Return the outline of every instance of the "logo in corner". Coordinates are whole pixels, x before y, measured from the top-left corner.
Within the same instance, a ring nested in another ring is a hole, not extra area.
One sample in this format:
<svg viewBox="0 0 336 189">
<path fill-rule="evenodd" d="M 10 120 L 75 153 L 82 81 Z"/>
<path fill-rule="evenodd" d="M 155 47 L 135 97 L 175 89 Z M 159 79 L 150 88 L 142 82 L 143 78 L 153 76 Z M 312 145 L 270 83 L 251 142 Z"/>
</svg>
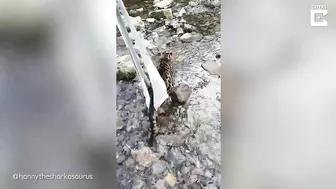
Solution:
<svg viewBox="0 0 336 189">
<path fill-rule="evenodd" d="M 310 26 L 315 26 L 315 27 L 319 26 L 320 27 L 324 27 L 328 26 L 328 23 L 326 19 L 325 18 L 327 15 L 328 14 L 327 5 L 313 5 L 311 6 L 310 15 Z"/>
</svg>

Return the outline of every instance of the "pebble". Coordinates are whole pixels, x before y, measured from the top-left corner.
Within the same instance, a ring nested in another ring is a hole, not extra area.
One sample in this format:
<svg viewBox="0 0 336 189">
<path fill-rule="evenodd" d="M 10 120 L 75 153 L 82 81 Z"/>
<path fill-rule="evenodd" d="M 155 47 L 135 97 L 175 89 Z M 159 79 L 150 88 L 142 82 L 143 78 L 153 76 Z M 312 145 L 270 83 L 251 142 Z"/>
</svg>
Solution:
<svg viewBox="0 0 336 189">
<path fill-rule="evenodd" d="M 158 159 L 154 153 L 153 153 L 149 147 L 144 147 L 138 150 L 133 150 L 131 153 L 136 162 L 145 167 L 148 167 L 152 165 Z"/>
<path fill-rule="evenodd" d="M 177 86 L 173 88 L 171 96 L 173 102 L 175 103 L 182 104 L 186 104 L 192 92 L 192 90 L 190 86 L 188 84 L 184 83 L 181 83 Z"/>
<path fill-rule="evenodd" d="M 197 6 L 199 4 L 197 2 L 193 1 L 189 1 L 189 3 L 188 4 L 193 7 Z"/>
<path fill-rule="evenodd" d="M 164 171 L 167 167 L 167 162 L 160 160 L 158 161 L 152 165 L 152 170 L 154 175 L 157 175 L 163 173 Z"/>
<path fill-rule="evenodd" d="M 118 165 L 119 164 L 123 162 L 124 161 L 126 157 L 123 155 L 118 155 L 117 160 Z"/>
<path fill-rule="evenodd" d="M 158 189 L 166 189 L 165 182 L 165 180 L 161 179 L 159 180 L 155 183 L 155 188 Z"/>
<path fill-rule="evenodd" d="M 185 13 L 186 15 L 186 11 L 183 7 L 179 12 L 179 16 L 182 17 Z"/>
<path fill-rule="evenodd" d="M 193 41 L 193 35 L 190 33 L 186 33 L 184 34 L 180 37 L 180 40 L 183 42 L 189 42 Z"/>
<path fill-rule="evenodd" d="M 178 29 L 177 27 L 177 33 L 176 31 L 177 35 L 180 35 L 184 33 L 183 29 L 179 27 Z"/>
<path fill-rule="evenodd" d="M 215 60 L 207 60 L 203 65 L 202 63 L 202 68 L 210 73 L 210 74 L 215 75 L 220 75 L 220 70 L 221 72 L 220 67 L 221 67 L 220 63 L 219 63 Z"/>
<path fill-rule="evenodd" d="M 165 178 L 166 183 L 173 187 L 174 185 L 175 187 L 176 181 L 177 181 L 175 176 L 170 173 L 169 172 Z"/>
</svg>

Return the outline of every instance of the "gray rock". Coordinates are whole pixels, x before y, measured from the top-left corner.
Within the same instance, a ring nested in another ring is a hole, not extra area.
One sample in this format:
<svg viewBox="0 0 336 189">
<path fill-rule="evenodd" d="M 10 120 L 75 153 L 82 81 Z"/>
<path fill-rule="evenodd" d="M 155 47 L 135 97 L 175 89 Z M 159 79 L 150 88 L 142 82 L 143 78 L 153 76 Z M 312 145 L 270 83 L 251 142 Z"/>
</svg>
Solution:
<svg viewBox="0 0 336 189">
<path fill-rule="evenodd" d="M 200 34 L 198 33 L 193 33 L 195 32 L 192 33 L 195 41 L 199 41 L 204 37 Z"/>
<path fill-rule="evenodd" d="M 197 6 L 198 4 L 198 2 L 193 1 L 189 1 L 189 3 L 188 4 L 193 7 Z"/>
<path fill-rule="evenodd" d="M 121 129 L 125 126 L 123 120 L 122 122 L 121 118 L 117 118 L 116 125 L 117 130 L 120 129 Z"/>
<path fill-rule="evenodd" d="M 145 182 L 138 176 L 137 176 L 133 178 L 133 184 L 132 189 L 143 189 L 143 188 L 145 184 Z"/>
<path fill-rule="evenodd" d="M 157 137 L 157 141 L 162 145 L 167 146 L 178 146 L 182 144 L 183 144 L 184 140 L 183 136 L 179 135 L 175 135 L 171 134 L 172 135 L 161 135 Z"/>
<path fill-rule="evenodd" d="M 155 1 L 153 6 L 159 8 L 163 9 L 169 7 L 173 2 L 173 0 L 161 0 L 163 1 L 156 2 Z"/>
<path fill-rule="evenodd" d="M 184 31 L 191 33 L 192 32 L 197 30 L 195 26 L 188 24 L 184 24 L 183 27 Z"/>
<path fill-rule="evenodd" d="M 172 95 L 172 101 L 175 103 L 181 104 L 185 104 L 188 100 L 192 92 L 192 91 L 191 87 L 187 84 L 183 83 L 181 83 L 173 89 L 172 92 L 171 97 Z"/>
<path fill-rule="evenodd" d="M 140 16 L 135 17 L 131 17 L 130 15 L 130 21 L 134 26 L 137 31 L 141 31 L 143 32 L 145 28 L 145 24 L 142 20 Z M 129 30 L 131 28 L 126 24 L 126 26 Z M 126 22 L 125 22 L 123 23 L 128 23 Z"/>
<path fill-rule="evenodd" d="M 214 184 L 210 184 L 205 187 L 208 189 L 219 189 L 217 188 L 219 187 Z"/>
<path fill-rule="evenodd" d="M 148 18 L 145 20 L 149 23 L 151 23 L 155 22 L 155 18 Z"/>
<path fill-rule="evenodd" d="M 193 40 L 193 35 L 190 33 L 186 33 L 184 34 L 180 37 L 180 40 L 183 42 L 192 42 Z"/>
<path fill-rule="evenodd" d="M 124 161 L 126 157 L 122 154 L 118 155 L 120 154 L 117 155 L 117 160 L 116 160 L 118 164 L 123 162 Z"/>
<path fill-rule="evenodd" d="M 203 65 L 202 63 L 202 68 L 210 73 L 210 74 L 215 75 L 220 75 L 220 67 L 221 67 L 220 63 L 219 63 L 215 60 L 207 60 Z"/>
<path fill-rule="evenodd" d="M 167 162 L 160 160 L 156 162 L 152 165 L 152 170 L 154 175 L 157 175 L 163 173 L 167 167 L 168 163 L 167 165 Z"/>
<path fill-rule="evenodd" d="M 140 8 L 135 10 L 138 12 L 143 12 L 145 10 L 142 8 Z"/>
<path fill-rule="evenodd" d="M 136 76 L 137 75 L 131 58 L 130 55 L 123 55 L 125 56 L 121 56 L 117 57 L 117 80 L 119 80 L 132 81 Z"/>
<path fill-rule="evenodd" d="M 122 36 L 119 37 L 118 36 L 116 40 L 118 45 L 121 46 L 126 46 L 125 42 Z"/>
<path fill-rule="evenodd" d="M 184 33 L 183 29 L 179 27 L 178 29 L 177 27 L 177 35 L 180 35 Z"/>
<path fill-rule="evenodd" d="M 204 6 L 211 8 L 212 8 L 212 9 L 217 7 L 218 8 L 222 7 L 221 6 L 221 1 L 219 0 L 207 0 L 204 2 Z"/>
<path fill-rule="evenodd" d="M 181 172 L 182 174 L 186 174 L 190 172 L 190 168 L 191 167 L 185 166 L 181 168 Z"/>
<path fill-rule="evenodd" d="M 166 189 L 165 182 L 165 180 L 163 179 L 158 180 L 155 184 L 155 188 L 158 189 Z"/>
<path fill-rule="evenodd" d="M 125 162 L 126 167 L 133 167 L 135 162 L 133 158 L 131 157 L 129 157 Z"/>
<path fill-rule="evenodd" d="M 212 173 L 208 170 L 206 170 L 203 175 L 204 176 L 208 178 L 212 178 Z"/>
<path fill-rule="evenodd" d="M 194 174 L 189 177 L 190 179 L 190 183 L 193 184 L 198 180 L 198 176 L 195 174 Z"/>
<path fill-rule="evenodd" d="M 186 11 L 183 7 L 179 12 L 178 16 L 179 15 L 181 18 L 185 13 L 186 15 Z"/>
<path fill-rule="evenodd" d="M 155 18 L 156 20 L 165 19 L 169 20 L 173 19 L 172 9 L 159 9 L 161 10 L 157 10 L 149 12 L 149 16 L 152 18 Z"/>
<path fill-rule="evenodd" d="M 154 162 L 158 160 L 158 157 L 153 153 L 149 147 L 144 147 L 138 150 L 133 150 L 131 153 L 136 162 L 140 164 L 142 166 L 147 167 L 151 166 Z"/>
</svg>

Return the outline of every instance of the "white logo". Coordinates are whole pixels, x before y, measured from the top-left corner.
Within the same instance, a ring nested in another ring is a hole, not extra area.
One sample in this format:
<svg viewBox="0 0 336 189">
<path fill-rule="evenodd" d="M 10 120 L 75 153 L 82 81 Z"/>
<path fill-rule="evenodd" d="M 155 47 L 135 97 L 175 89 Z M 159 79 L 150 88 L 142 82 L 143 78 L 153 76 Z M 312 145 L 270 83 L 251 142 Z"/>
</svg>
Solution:
<svg viewBox="0 0 336 189">
<path fill-rule="evenodd" d="M 325 19 L 326 15 L 328 14 L 327 5 L 312 5 L 310 13 L 310 25 L 313 26 L 317 26 L 324 27 L 328 25 L 328 23 Z"/>
</svg>

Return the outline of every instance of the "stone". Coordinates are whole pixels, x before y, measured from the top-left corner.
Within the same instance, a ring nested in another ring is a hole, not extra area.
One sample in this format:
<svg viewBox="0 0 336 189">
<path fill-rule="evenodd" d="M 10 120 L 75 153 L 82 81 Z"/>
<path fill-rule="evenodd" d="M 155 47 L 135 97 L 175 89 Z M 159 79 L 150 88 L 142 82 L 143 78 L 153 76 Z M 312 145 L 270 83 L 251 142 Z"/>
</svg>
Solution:
<svg viewBox="0 0 336 189">
<path fill-rule="evenodd" d="M 208 170 L 206 170 L 203 175 L 204 176 L 208 178 L 212 178 L 212 173 Z"/>
<path fill-rule="evenodd" d="M 150 23 L 151 23 L 155 22 L 155 18 L 147 18 L 146 21 Z"/>
<path fill-rule="evenodd" d="M 187 32 L 191 33 L 192 32 L 197 30 L 195 26 L 188 24 L 184 24 L 183 27 L 184 31 Z"/>
<path fill-rule="evenodd" d="M 142 8 L 140 8 L 135 10 L 138 12 L 143 12 L 145 10 Z"/>
<path fill-rule="evenodd" d="M 125 162 L 126 167 L 133 167 L 134 165 L 134 159 L 131 157 L 129 157 Z"/>
<path fill-rule="evenodd" d="M 176 182 L 177 181 L 175 176 L 170 173 L 169 172 L 165 178 L 166 183 L 172 187 L 175 186 Z"/>
<path fill-rule="evenodd" d="M 185 56 L 183 55 L 178 55 L 176 59 L 176 62 L 182 62 L 185 58 Z"/>
<path fill-rule="evenodd" d="M 161 179 L 159 180 L 155 183 L 155 188 L 158 189 L 166 189 L 165 182 L 165 180 Z"/>
<path fill-rule="evenodd" d="M 117 164 L 118 164 L 122 163 L 125 159 L 125 156 L 121 154 L 122 155 L 117 154 L 117 160 L 116 158 Z"/>
<path fill-rule="evenodd" d="M 186 11 L 183 7 L 179 12 L 179 16 L 182 17 L 185 13 L 186 15 Z"/>
<path fill-rule="evenodd" d="M 192 33 L 193 35 L 194 40 L 196 41 L 200 41 L 203 37 L 201 34 L 197 33 Z"/>
<path fill-rule="evenodd" d="M 129 19 L 130 17 L 130 21 L 134 26 L 137 31 L 144 31 L 145 27 L 145 23 L 143 22 L 141 17 L 139 16 L 135 17 L 131 17 L 130 15 Z M 126 24 L 126 27 L 129 31 L 130 29 L 130 27 Z M 128 22 L 123 22 L 125 23 L 127 23 Z M 124 20 L 124 17 L 123 18 Z"/>
<path fill-rule="evenodd" d="M 142 166 L 147 167 L 151 166 L 154 162 L 158 160 L 158 157 L 153 153 L 149 147 L 144 147 L 138 150 L 133 150 L 131 153 L 136 162 L 140 164 Z"/>
<path fill-rule="evenodd" d="M 183 34 L 180 38 L 180 40 L 183 42 L 187 42 L 185 43 L 193 41 L 193 35 L 190 33 L 187 33 Z"/>
<path fill-rule="evenodd" d="M 145 182 L 140 178 L 142 177 L 136 176 L 133 178 L 133 184 L 132 189 L 143 189 L 144 188 Z"/>
<path fill-rule="evenodd" d="M 185 104 L 188 100 L 192 92 L 192 91 L 191 87 L 187 84 L 183 83 L 180 83 L 179 85 L 173 88 L 171 96 L 172 100 L 173 103 L 180 104 Z"/>
<path fill-rule="evenodd" d="M 183 29 L 179 27 L 178 29 L 177 27 L 177 35 L 180 35 L 184 33 Z"/>
<path fill-rule="evenodd" d="M 119 37 L 118 36 L 116 40 L 118 45 L 121 46 L 126 46 L 125 42 L 122 36 Z"/>
<path fill-rule="evenodd" d="M 122 129 L 125 125 L 123 121 L 122 122 L 121 118 L 117 118 L 116 124 L 117 128 L 117 130 Z"/>
<path fill-rule="evenodd" d="M 163 173 L 167 167 L 167 163 L 164 161 L 160 160 L 156 162 L 152 165 L 152 167 L 153 175 L 157 175 Z"/>
<path fill-rule="evenodd" d="M 188 178 L 190 178 L 190 182 L 191 184 L 195 183 L 198 179 L 198 176 L 195 174 L 192 175 Z"/>
<path fill-rule="evenodd" d="M 123 55 L 125 56 L 121 56 L 117 57 L 117 80 L 120 80 L 131 81 L 135 79 L 137 74 L 133 64 L 132 59 L 130 56 L 131 55 Z"/>
<path fill-rule="evenodd" d="M 173 0 L 161 0 L 163 1 L 155 2 L 153 6 L 159 8 L 163 9 L 168 7 L 172 4 L 170 3 L 173 3 Z"/>
<path fill-rule="evenodd" d="M 193 1 L 189 1 L 189 3 L 188 4 L 193 7 L 197 6 L 199 4 L 197 2 Z"/>
<path fill-rule="evenodd" d="M 202 63 L 202 68 L 207 71 L 212 75 L 220 75 L 220 70 L 221 66 L 220 63 L 219 63 L 215 60 L 207 60 L 203 65 Z"/>
<path fill-rule="evenodd" d="M 172 9 L 159 9 L 161 10 L 157 10 L 149 12 L 149 16 L 152 18 L 155 18 L 157 20 L 163 19 L 172 20 L 173 18 Z"/>
</svg>

